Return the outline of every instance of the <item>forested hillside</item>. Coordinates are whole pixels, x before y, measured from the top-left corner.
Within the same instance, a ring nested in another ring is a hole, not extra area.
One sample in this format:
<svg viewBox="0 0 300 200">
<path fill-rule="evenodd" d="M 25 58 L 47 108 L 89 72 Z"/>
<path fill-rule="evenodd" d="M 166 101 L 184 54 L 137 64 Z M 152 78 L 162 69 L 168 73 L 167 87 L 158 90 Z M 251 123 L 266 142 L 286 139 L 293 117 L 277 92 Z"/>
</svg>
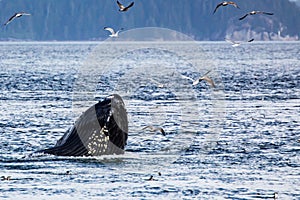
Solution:
<svg viewBox="0 0 300 200">
<path fill-rule="evenodd" d="M 137 0 L 134 5 L 128 12 L 120 13 L 115 0 L 2 0 L 0 3 L 1 8 L 0 19 L 3 24 L 14 12 L 23 11 L 33 14 L 30 16 L 24 16 L 15 20 L 8 25 L 1 27 L 0 40 L 101 40 L 106 38 L 108 34 L 102 27 L 109 26 L 117 29 L 122 27 L 126 30 L 135 28 L 148 27 L 160 27 L 169 28 L 186 34 L 198 40 L 222 40 L 227 37 L 243 40 L 253 37 L 257 40 L 277 40 L 298 39 L 300 35 L 300 8 L 293 3 L 287 0 L 236 0 L 235 2 L 239 5 L 240 10 L 232 6 L 220 7 L 214 15 L 213 12 L 214 8 L 220 1 L 214 0 Z M 275 13 L 271 16 L 267 15 L 262 15 L 250 16 L 243 20 L 237 19 L 252 10 L 260 10 Z M 129 4 L 132 0 L 119 0 L 125 5 Z"/>
</svg>

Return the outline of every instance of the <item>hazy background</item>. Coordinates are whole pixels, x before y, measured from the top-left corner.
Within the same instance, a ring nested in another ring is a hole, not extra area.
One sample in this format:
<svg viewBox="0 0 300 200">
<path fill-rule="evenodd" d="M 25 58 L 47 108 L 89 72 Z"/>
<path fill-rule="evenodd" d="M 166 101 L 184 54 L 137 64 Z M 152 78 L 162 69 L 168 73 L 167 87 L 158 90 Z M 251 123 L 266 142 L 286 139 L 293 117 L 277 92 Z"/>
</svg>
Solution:
<svg viewBox="0 0 300 200">
<path fill-rule="evenodd" d="M 118 12 L 118 7 L 115 0 L 87 0 L 83 1 L 75 0 L 2 0 L 0 3 L 1 8 L 0 21 L 3 25 L 10 16 L 16 12 L 23 11 L 31 13 L 33 15 L 19 18 L 7 26 L 2 26 L 0 33 L 0 40 L 102 40 L 108 37 L 108 32 L 104 31 L 102 27 L 110 26 L 116 29 L 123 27 L 126 30 L 135 28 L 148 27 L 161 27 L 176 30 L 188 35 L 197 40 L 222 40 L 226 37 L 238 40 L 246 40 L 253 37 L 257 40 L 298 40 L 300 33 L 300 7 L 295 5 L 295 1 L 283 0 L 261 0 L 257 1 L 249 0 L 235 0 L 241 9 L 237 9 L 232 6 L 222 7 L 213 15 L 213 10 L 220 0 L 165 0 L 161 1 L 153 0 L 141 0 L 135 1 L 135 5 L 126 13 L 122 13 Z M 241 21 L 237 19 L 252 10 L 260 10 L 268 12 L 273 12 L 274 16 L 263 15 L 251 16 Z M 123 4 L 128 5 L 132 0 L 121 0 Z"/>
</svg>

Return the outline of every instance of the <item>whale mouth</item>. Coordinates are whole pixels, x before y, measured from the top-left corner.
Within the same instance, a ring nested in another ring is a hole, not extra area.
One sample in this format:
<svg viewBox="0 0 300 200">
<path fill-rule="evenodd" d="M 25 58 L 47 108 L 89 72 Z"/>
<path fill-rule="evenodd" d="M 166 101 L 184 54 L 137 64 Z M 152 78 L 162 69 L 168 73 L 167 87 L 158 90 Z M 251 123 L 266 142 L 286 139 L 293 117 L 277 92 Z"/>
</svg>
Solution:
<svg viewBox="0 0 300 200">
<path fill-rule="evenodd" d="M 118 94 L 114 94 L 107 97 L 102 101 L 100 101 L 85 111 L 77 120 L 72 128 L 71 128 L 59 139 L 54 147 L 48 148 L 36 152 L 38 153 L 42 153 L 60 156 L 98 156 L 105 155 L 122 154 L 124 153 L 124 149 L 127 143 L 128 133 L 128 123 L 127 114 L 123 100 Z"/>
</svg>

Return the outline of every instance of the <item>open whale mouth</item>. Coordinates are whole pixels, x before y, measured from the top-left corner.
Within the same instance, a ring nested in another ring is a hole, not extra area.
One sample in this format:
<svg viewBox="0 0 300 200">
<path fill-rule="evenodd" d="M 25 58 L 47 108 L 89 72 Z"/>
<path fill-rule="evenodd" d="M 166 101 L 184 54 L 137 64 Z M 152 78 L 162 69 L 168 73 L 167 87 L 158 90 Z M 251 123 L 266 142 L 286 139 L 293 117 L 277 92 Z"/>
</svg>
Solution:
<svg viewBox="0 0 300 200">
<path fill-rule="evenodd" d="M 81 115 L 73 127 L 66 132 L 57 142 L 55 146 L 50 148 L 38 151 L 38 153 L 42 153 L 51 154 L 59 156 L 96 156 L 118 154 L 123 154 L 125 146 L 127 142 L 128 134 L 128 123 L 127 114 L 123 100 L 118 94 L 114 94 L 110 96 L 92 106 Z"/>
</svg>

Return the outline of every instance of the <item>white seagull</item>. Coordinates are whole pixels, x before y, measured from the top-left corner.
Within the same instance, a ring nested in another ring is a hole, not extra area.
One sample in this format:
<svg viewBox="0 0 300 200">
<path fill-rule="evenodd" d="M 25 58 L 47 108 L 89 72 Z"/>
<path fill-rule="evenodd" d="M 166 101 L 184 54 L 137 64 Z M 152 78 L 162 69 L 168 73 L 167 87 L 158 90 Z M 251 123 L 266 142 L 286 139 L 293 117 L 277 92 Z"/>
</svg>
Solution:
<svg viewBox="0 0 300 200">
<path fill-rule="evenodd" d="M 225 41 L 231 43 L 233 48 L 234 47 L 240 46 L 241 43 L 228 39 L 225 39 Z"/>
<path fill-rule="evenodd" d="M 242 45 L 240 44 L 242 43 L 238 42 L 228 39 L 224 38 L 226 39 L 224 40 L 232 44 L 232 47 L 236 47 Z M 251 42 L 255 40 L 253 38 L 249 40 L 246 42 Z"/>
<path fill-rule="evenodd" d="M 192 85 L 197 85 L 200 81 L 204 80 L 205 81 L 211 85 L 211 87 L 215 87 L 214 88 L 216 87 L 214 82 L 211 78 L 207 76 L 211 71 L 211 70 L 207 72 L 203 75 L 203 76 L 195 80 L 189 77 L 182 75 L 181 76 L 186 79 L 188 79 L 194 82 L 193 83 Z"/>
<path fill-rule="evenodd" d="M 23 12 L 19 12 L 17 13 L 16 13 L 8 19 L 6 23 L 3 25 L 6 26 L 7 25 L 15 19 L 23 16 L 24 15 L 31 15 L 31 14 Z"/>
<path fill-rule="evenodd" d="M 128 10 L 128 9 L 134 5 L 134 2 L 132 2 L 127 6 L 126 7 L 118 1 L 117 0 L 118 7 L 119 5 L 119 10 L 120 12 L 124 12 Z"/>
<path fill-rule="evenodd" d="M 104 27 L 104 30 L 106 30 L 110 32 L 111 34 L 108 36 L 113 37 L 118 37 L 119 32 L 124 29 L 122 28 L 116 32 L 114 31 L 115 30 L 109 27 Z"/>
<path fill-rule="evenodd" d="M 243 20 L 245 18 L 249 15 L 261 14 L 272 15 L 274 14 L 272 13 L 260 11 L 252 11 L 248 13 L 243 16 L 244 17 L 239 18 L 239 20 Z"/>
</svg>

